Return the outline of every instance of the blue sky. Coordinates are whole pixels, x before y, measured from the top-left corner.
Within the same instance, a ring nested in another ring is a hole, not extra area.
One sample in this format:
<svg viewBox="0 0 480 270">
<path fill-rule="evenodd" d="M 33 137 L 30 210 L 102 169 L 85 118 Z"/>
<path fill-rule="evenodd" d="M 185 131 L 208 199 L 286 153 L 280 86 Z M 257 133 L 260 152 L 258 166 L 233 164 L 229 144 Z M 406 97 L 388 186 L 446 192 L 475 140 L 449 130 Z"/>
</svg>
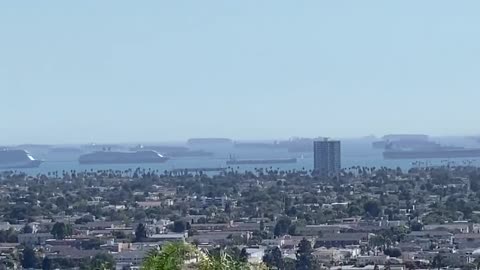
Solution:
<svg viewBox="0 0 480 270">
<path fill-rule="evenodd" d="M 287 138 L 291 136 L 317 136 L 348 137 L 405 132 L 445 135 L 478 134 L 480 109 L 480 32 L 479 1 L 444 1 L 440 0 L 408 1 L 289 1 L 275 0 L 209 1 L 66 1 L 4 1 L 0 3 L 0 117 L 1 123 L 0 144 L 31 143 L 112 142 L 182 140 L 191 137 L 221 136 L 242 139 Z"/>
</svg>

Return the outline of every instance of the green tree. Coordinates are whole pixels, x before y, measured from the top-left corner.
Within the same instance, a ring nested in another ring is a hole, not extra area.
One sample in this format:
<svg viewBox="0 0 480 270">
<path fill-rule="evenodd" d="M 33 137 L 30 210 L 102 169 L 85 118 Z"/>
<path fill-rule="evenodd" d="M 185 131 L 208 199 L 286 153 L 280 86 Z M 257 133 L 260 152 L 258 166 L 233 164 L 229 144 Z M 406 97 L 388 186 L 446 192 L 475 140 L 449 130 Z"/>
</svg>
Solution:
<svg viewBox="0 0 480 270">
<path fill-rule="evenodd" d="M 22 232 L 25 233 L 32 233 L 33 231 L 32 227 L 27 224 L 22 228 Z"/>
<path fill-rule="evenodd" d="M 92 259 L 89 264 L 89 269 L 100 270 L 109 270 L 114 269 L 114 258 L 110 254 L 104 253 L 100 253 L 102 254 L 98 254 L 93 258 Z"/>
<path fill-rule="evenodd" d="M 244 263 L 247 263 L 248 261 L 249 255 L 246 249 L 247 248 L 243 248 L 240 253 L 239 256 L 239 260 Z"/>
<path fill-rule="evenodd" d="M 143 239 L 147 238 L 147 231 L 145 225 L 143 223 L 139 223 L 135 231 L 135 242 L 141 242 Z"/>
<path fill-rule="evenodd" d="M 240 261 L 235 259 L 227 253 L 222 250 L 217 254 L 208 255 L 200 261 L 198 269 L 201 270 L 248 270 L 250 269 L 249 265 Z"/>
<path fill-rule="evenodd" d="M 297 224 L 296 226 L 296 224 L 292 224 L 289 226 L 288 233 L 290 235 L 296 235 Z"/>
<path fill-rule="evenodd" d="M 291 222 L 290 218 L 286 217 L 283 217 L 279 218 L 274 228 L 274 235 L 277 237 L 282 236 L 288 233 L 289 227 L 290 229 Z"/>
<path fill-rule="evenodd" d="M 375 235 L 371 237 L 369 241 L 369 245 L 372 247 L 380 247 L 384 248 L 386 245 L 388 241 L 387 240 L 384 236 L 384 235 L 379 234 L 381 235 Z"/>
<path fill-rule="evenodd" d="M 55 201 L 55 206 L 56 204 L 58 208 L 62 210 L 66 210 L 68 207 L 68 201 L 63 197 L 58 197 Z"/>
<path fill-rule="evenodd" d="M 27 247 L 23 250 L 22 255 L 22 261 L 21 261 L 23 268 L 34 268 L 36 267 L 38 262 L 34 249 L 30 247 Z"/>
<path fill-rule="evenodd" d="M 312 254 L 313 250 L 311 242 L 304 238 L 300 241 L 296 254 L 296 269 L 301 270 L 310 270 L 317 269 L 319 268 Z"/>
<path fill-rule="evenodd" d="M 44 257 L 44 259 L 42 261 L 42 270 L 49 270 L 53 269 L 52 267 L 52 263 L 50 259 L 48 257 Z"/>
<path fill-rule="evenodd" d="M 174 221 L 172 228 L 172 231 L 178 233 L 182 233 L 186 231 L 187 229 L 187 223 L 185 221 L 181 220 L 176 220 L 178 221 Z"/>
<path fill-rule="evenodd" d="M 275 247 L 275 248 L 267 250 L 264 256 L 263 257 L 263 261 L 268 267 L 272 268 L 276 268 L 280 270 L 283 270 L 285 267 L 283 258 L 282 253 L 279 247 Z"/>
<path fill-rule="evenodd" d="M 412 231 L 419 231 L 423 230 L 423 224 L 419 222 L 412 222 L 410 225 L 411 232 Z"/>
<path fill-rule="evenodd" d="M 5 242 L 10 243 L 17 243 L 18 241 L 18 233 L 12 228 L 8 229 L 10 230 L 0 230 L 0 242 L 5 243 Z"/>
<path fill-rule="evenodd" d="M 62 222 L 56 222 L 53 226 L 51 232 L 52 235 L 57 239 L 64 239 L 68 236 L 71 236 L 73 232 L 70 224 L 66 224 Z"/>
<path fill-rule="evenodd" d="M 381 213 L 381 207 L 379 202 L 370 200 L 371 201 L 367 201 L 364 205 L 364 209 L 367 214 L 372 217 L 378 217 Z"/>
<path fill-rule="evenodd" d="M 174 243 L 168 243 L 163 246 L 161 250 L 155 250 L 151 251 L 145 259 L 142 265 L 142 270 L 181 270 L 184 264 L 186 259 L 192 257 L 196 257 L 198 252 L 194 247 L 188 244 L 181 242 Z"/>
<path fill-rule="evenodd" d="M 199 262 L 193 265 L 189 265 L 189 269 L 208 270 L 238 270 L 261 269 L 266 269 L 260 266 L 255 267 L 246 263 L 234 259 L 233 257 L 223 250 L 211 254 L 202 252 L 194 246 L 183 242 L 176 242 L 172 243 L 168 243 L 162 246 L 161 250 L 154 250 L 149 253 L 142 264 L 142 270 L 179 270 L 184 269 L 185 261 L 190 259 L 194 259 Z"/>
<path fill-rule="evenodd" d="M 363 214 L 363 210 L 358 205 L 352 204 L 353 205 L 349 205 L 347 209 L 347 212 L 349 216 L 358 216 Z"/>
</svg>

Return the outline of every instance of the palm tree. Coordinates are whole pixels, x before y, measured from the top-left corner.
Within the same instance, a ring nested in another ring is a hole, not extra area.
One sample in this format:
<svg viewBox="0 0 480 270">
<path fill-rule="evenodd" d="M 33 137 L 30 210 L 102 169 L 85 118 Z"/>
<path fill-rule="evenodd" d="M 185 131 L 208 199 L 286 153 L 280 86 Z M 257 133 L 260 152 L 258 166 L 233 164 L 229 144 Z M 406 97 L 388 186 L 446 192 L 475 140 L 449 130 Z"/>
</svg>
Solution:
<svg viewBox="0 0 480 270">
<path fill-rule="evenodd" d="M 250 269 L 248 265 L 239 261 L 234 260 L 231 256 L 226 253 L 221 251 L 219 255 L 214 256 L 210 255 L 200 262 L 198 269 L 201 270 L 246 270 Z"/>
<path fill-rule="evenodd" d="M 181 270 L 185 263 L 188 259 L 197 257 L 202 255 L 194 246 L 181 242 L 174 243 L 168 243 L 163 246 L 161 250 L 154 250 L 149 253 L 145 259 L 142 266 L 142 270 Z"/>
<path fill-rule="evenodd" d="M 141 270 L 178 270 L 185 269 L 186 262 L 189 262 L 188 269 L 207 270 L 247 270 L 249 269 L 264 270 L 268 269 L 261 265 L 252 265 L 236 260 L 222 250 L 219 255 L 214 255 L 203 252 L 193 245 L 182 242 L 176 242 L 174 243 L 168 243 L 161 248 L 161 250 L 155 250 L 151 252 L 144 261 Z"/>
</svg>

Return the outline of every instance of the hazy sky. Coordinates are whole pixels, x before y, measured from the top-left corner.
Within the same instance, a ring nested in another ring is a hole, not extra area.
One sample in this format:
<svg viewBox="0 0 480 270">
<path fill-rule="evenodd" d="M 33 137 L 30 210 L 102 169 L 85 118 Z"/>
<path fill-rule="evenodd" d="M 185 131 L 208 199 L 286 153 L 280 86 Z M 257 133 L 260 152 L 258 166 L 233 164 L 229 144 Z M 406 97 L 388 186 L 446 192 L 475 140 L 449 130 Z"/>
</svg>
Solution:
<svg viewBox="0 0 480 270">
<path fill-rule="evenodd" d="M 245 0 L 237 1 L 121 1 L 117 0 L 105 1 L 33 1 L 1 1 L 0 6 L 0 144 L 25 143 L 115 142 L 181 140 L 191 137 L 221 136 L 244 139 L 261 138 L 287 138 L 291 136 L 324 136 L 345 137 L 404 132 L 438 134 L 480 134 L 480 17 L 480 1 L 443 1 L 439 0 L 379 1 L 318 1 Z"/>
</svg>

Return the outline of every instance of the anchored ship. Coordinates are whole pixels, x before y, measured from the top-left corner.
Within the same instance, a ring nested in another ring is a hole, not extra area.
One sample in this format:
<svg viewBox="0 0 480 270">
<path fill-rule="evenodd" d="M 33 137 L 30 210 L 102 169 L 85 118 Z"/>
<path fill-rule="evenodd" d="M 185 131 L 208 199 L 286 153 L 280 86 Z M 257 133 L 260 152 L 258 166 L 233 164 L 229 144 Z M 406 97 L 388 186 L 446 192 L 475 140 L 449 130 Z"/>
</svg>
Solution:
<svg viewBox="0 0 480 270">
<path fill-rule="evenodd" d="M 372 147 L 375 149 L 385 149 L 394 145 L 397 147 L 405 147 L 403 148 L 414 147 L 428 145 L 435 143 L 430 141 L 428 135 L 418 134 L 389 134 L 391 135 L 386 135 L 381 138 L 381 140 L 372 142 Z"/>
<path fill-rule="evenodd" d="M 212 152 L 210 152 L 202 150 L 190 150 L 186 151 L 183 151 L 169 152 L 165 154 L 169 157 L 179 157 L 177 158 L 186 157 L 211 157 L 215 154 Z"/>
<path fill-rule="evenodd" d="M 386 159 L 420 159 L 443 158 L 469 158 L 480 157 L 480 148 L 467 148 L 461 147 L 443 146 L 437 143 L 429 141 L 425 141 L 421 143 L 410 144 L 407 148 L 406 144 L 397 143 L 388 143 L 382 156 Z"/>
<path fill-rule="evenodd" d="M 275 141 L 270 143 L 262 142 L 237 142 L 233 145 L 237 148 L 256 149 L 285 149 L 291 153 L 307 153 L 313 151 L 313 142 L 316 140 L 322 138 L 302 138 L 294 137 L 288 140 Z"/>
<path fill-rule="evenodd" d="M 227 166 L 228 165 L 238 165 L 259 164 L 281 164 L 296 163 L 298 159 L 294 158 L 289 158 L 269 159 L 237 159 L 233 157 L 230 157 L 230 159 L 226 161 Z"/>
<path fill-rule="evenodd" d="M 128 164 L 151 163 L 162 163 L 166 162 L 169 158 L 163 156 L 156 151 L 145 151 L 127 152 L 101 151 L 95 152 L 83 155 L 79 157 L 79 163 L 82 164 Z"/>
<path fill-rule="evenodd" d="M 3 169 L 26 168 L 35 168 L 39 167 L 42 162 L 41 160 L 36 160 L 31 154 L 24 150 L 13 150 L 5 149 L 0 151 L 0 168 Z"/>
<path fill-rule="evenodd" d="M 384 159 L 415 159 L 446 158 L 469 158 L 480 157 L 480 149 L 455 148 L 444 147 L 442 150 L 442 148 L 434 150 L 388 150 L 383 153 Z"/>
<path fill-rule="evenodd" d="M 258 142 L 235 142 L 234 145 L 235 148 L 246 149 L 273 149 L 278 148 L 276 144 L 272 143 Z"/>
<path fill-rule="evenodd" d="M 188 146 L 189 145 L 205 145 L 222 144 L 229 145 L 233 143 L 234 142 L 230 139 L 226 138 L 192 138 L 187 141 Z"/>
<path fill-rule="evenodd" d="M 138 145 L 129 149 L 132 151 L 137 151 L 152 150 L 171 158 L 176 157 L 210 157 L 214 155 L 214 153 L 201 150 L 190 150 L 189 148 L 181 146 L 174 146 L 154 145 Z"/>
</svg>

